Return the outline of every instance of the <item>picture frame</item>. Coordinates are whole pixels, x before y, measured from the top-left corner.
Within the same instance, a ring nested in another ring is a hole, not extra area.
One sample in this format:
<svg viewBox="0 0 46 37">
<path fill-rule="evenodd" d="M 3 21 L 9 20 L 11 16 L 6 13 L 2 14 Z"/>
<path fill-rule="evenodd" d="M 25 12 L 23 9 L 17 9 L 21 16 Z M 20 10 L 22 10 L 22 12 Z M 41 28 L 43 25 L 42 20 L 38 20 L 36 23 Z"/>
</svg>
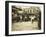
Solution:
<svg viewBox="0 0 46 37">
<path fill-rule="evenodd" d="M 5 1 L 5 35 L 8 36 L 15 36 L 24 35 L 28 35 L 41 34 L 45 34 L 45 3 L 32 2 L 28 2 L 18 1 Z"/>
</svg>

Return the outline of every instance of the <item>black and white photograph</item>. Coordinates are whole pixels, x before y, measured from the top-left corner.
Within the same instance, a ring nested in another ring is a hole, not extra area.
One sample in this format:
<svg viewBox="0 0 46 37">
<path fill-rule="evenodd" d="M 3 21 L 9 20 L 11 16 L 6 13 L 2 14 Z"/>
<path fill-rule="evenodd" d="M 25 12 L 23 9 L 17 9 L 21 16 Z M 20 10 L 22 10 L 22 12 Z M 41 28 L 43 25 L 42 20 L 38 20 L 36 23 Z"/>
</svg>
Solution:
<svg viewBox="0 0 46 37">
<path fill-rule="evenodd" d="M 6 6 L 6 15 L 5 15 L 7 18 L 6 19 L 7 21 L 6 21 L 7 26 L 6 26 L 6 35 L 16 35 L 16 34 L 19 35 L 19 34 L 21 35 L 22 34 L 23 35 L 23 34 L 40 34 L 46 32 L 44 31 L 45 29 L 44 28 L 45 27 L 45 24 L 44 24 L 44 18 L 45 18 L 44 13 L 45 13 L 45 7 L 44 7 L 44 3 L 33 3 L 33 2 L 25 2 L 23 3 L 23 2 L 15 2 L 14 0 L 13 2 L 8 2 L 8 1 L 6 3 L 7 6 Z M 8 31 L 7 31 L 8 30 Z M 8 33 L 7 33 L 8 32 Z"/>
<path fill-rule="evenodd" d="M 30 30 L 40 30 L 41 28 L 41 11 L 39 7 L 31 6 L 12 6 L 12 31 L 17 31 Z"/>
</svg>

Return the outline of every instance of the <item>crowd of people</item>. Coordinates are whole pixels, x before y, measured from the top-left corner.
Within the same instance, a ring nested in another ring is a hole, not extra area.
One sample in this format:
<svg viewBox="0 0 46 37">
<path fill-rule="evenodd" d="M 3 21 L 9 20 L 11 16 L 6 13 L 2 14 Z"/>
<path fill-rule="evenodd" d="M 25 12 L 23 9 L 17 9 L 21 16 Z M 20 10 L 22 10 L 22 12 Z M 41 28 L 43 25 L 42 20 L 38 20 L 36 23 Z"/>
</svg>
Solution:
<svg viewBox="0 0 46 37">
<path fill-rule="evenodd" d="M 35 21 L 39 21 L 40 19 L 38 18 L 42 16 L 39 15 L 41 15 L 40 11 L 38 15 L 36 11 L 36 15 L 35 12 L 33 13 L 29 11 L 31 13 L 29 13 L 25 10 L 29 8 L 26 8 L 22 13 L 19 13 L 19 10 L 21 12 L 23 10 L 20 8 L 18 8 L 14 6 L 12 6 L 12 21 L 15 22 L 19 22 L 26 21 L 24 22 L 29 21 L 33 21 L 31 22 Z M 31 9 L 29 9 L 29 10 L 30 10 Z M 24 13 L 23 14 L 23 12 L 24 12 Z"/>
</svg>

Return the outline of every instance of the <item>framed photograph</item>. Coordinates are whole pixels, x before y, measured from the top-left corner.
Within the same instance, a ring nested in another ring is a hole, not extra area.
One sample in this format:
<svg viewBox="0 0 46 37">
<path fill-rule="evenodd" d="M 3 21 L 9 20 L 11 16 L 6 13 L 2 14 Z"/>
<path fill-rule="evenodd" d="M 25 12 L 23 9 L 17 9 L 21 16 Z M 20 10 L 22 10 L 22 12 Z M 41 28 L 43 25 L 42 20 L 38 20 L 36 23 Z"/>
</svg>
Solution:
<svg viewBox="0 0 46 37">
<path fill-rule="evenodd" d="M 18 35 L 16 36 L 21 35 L 26 35 L 39 34 L 44 34 L 45 32 L 45 3 L 41 3 L 33 2 L 27 2 L 13 1 L 5 1 L 5 35 L 8 36 L 14 36 Z"/>
</svg>

